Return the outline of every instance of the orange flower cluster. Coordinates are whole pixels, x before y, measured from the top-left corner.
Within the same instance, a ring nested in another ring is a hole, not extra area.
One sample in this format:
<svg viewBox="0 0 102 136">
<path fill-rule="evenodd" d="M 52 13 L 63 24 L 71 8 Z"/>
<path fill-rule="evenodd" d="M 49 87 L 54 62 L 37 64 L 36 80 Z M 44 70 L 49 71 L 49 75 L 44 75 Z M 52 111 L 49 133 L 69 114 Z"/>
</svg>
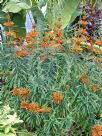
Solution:
<svg viewBox="0 0 102 136">
<path fill-rule="evenodd" d="M 77 32 L 77 33 L 86 35 L 87 33 L 86 29 L 82 28 L 79 28 Z"/>
<path fill-rule="evenodd" d="M 35 44 L 36 42 L 36 40 L 29 36 L 25 36 L 27 37 L 25 39 L 28 44 Z"/>
<path fill-rule="evenodd" d="M 46 113 L 51 112 L 51 108 L 49 107 L 39 107 L 38 103 L 30 103 L 30 104 L 26 102 L 21 102 L 20 107 L 22 109 L 26 109 L 30 112 L 34 112 L 32 111 L 39 113 Z"/>
<path fill-rule="evenodd" d="M 64 95 L 60 92 L 54 92 L 52 96 L 53 102 L 56 104 L 60 104 L 62 101 L 64 97 Z"/>
<path fill-rule="evenodd" d="M 102 136 L 102 126 L 101 125 L 97 125 L 93 127 L 92 130 L 92 136 Z"/>
<path fill-rule="evenodd" d="M 17 50 L 16 52 L 16 56 L 19 57 L 24 57 L 29 55 L 27 51 L 25 51 Z"/>
<path fill-rule="evenodd" d="M 15 96 L 22 95 L 22 98 L 25 99 L 28 97 L 29 97 L 29 89 L 27 88 L 20 89 L 16 88 L 15 87 L 12 91 L 12 95 Z"/>
<path fill-rule="evenodd" d="M 33 37 L 37 37 L 39 35 L 39 31 L 34 30 L 30 32 L 29 31 L 28 36 Z"/>
<path fill-rule="evenodd" d="M 6 22 L 2 24 L 6 27 L 12 27 L 14 24 L 14 22 L 12 21 L 8 22 Z"/>
<path fill-rule="evenodd" d="M 80 24 L 86 26 L 84 25 L 88 25 L 88 22 L 83 20 L 80 20 L 79 22 Z"/>
<path fill-rule="evenodd" d="M 57 29 L 52 29 L 49 31 L 44 33 L 45 37 L 44 35 L 43 41 L 40 43 L 40 47 L 46 47 L 44 48 L 49 47 L 51 47 L 59 50 L 62 51 L 64 50 L 62 46 L 61 45 L 65 43 L 65 41 L 63 37 L 64 37 L 64 32 L 60 29 L 62 26 L 62 24 L 57 24 Z"/>
<path fill-rule="evenodd" d="M 5 36 L 10 37 L 10 36 L 15 37 L 16 37 L 16 33 L 13 31 L 6 31 L 5 34 Z"/>
<path fill-rule="evenodd" d="M 82 76 L 82 80 L 81 78 L 82 83 L 88 83 L 88 79 L 86 74 L 85 72 Z"/>
<path fill-rule="evenodd" d="M 99 90 L 99 85 L 97 84 L 95 84 L 91 86 L 92 90 L 95 92 Z"/>
<path fill-rule="evenodd" d="M 88 39 L 81 37 L 77 38 L 73 38 L 73 40 L 77 43 L 84 42 L 88 41 L 86 40 Z"/>
<path fill-rule="evenodd" d="M 83 49 L 80 47 L 82 46 L 76 45 L 72 47 L 72 50 L 78 52 L 82 51 Z"/>
</svg>

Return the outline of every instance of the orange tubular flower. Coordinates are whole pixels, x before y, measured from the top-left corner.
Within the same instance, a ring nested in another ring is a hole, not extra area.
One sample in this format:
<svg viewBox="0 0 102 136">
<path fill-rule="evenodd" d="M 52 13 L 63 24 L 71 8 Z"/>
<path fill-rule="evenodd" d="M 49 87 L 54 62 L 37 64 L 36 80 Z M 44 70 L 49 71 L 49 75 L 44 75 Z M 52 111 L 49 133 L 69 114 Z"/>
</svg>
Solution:
<svg viewBox="0 0 102 136">
<path fill-rule="evenodd" d="M 87 48 L 86 46 L 87 50 L 92 51 L 94 51 L 94 48 L 91 46 L 87 46 Z"/>
<path fill-rule="evenodd" d="M 31 112 L 38 109 L 39 107 L 37 103 L 30 103 L 28 109 L 30 112 Z"/>
<path fill-rule="evenodd" d="M 77 32 L 80 34 L 82 34 L 86 35 L 87 33 L 86 29 L 82 28 L 79 28 Z"/>
<path fill-rule="evenodd" d="M 43 39 L 44 42 L 48 42 L 49 41 L 49 37 L 47 36 L 46 35 Z"/>
<path fill-rule="evenodd" d="M 8 22 L 5 22 L 3 25 L 6 27 L 12 27 L 14 24 L 14 22 L 12 21 Z"/>
<path fill-rule="evenodd" d="M 22 109 L 28 109 L 29 105 L 27 102 L 21 102 L 20 107 Z"/>
<path fill-rule="evenodd" d="M 82 80 L 81 78 L 82 83 L 88 83 L 88 79 L 86 74 L 85 72 L 82 76 Z"/>
<path fill-rule="evenodd" d="M 39 32 L 34 30 L 34 31 L 29 32 L 28 35 L 28 36 L 33 37 L 37 37 L 39 34 Z"/>
<path fill-rule="evenodd" d="M 64 97 L 64 95 L 60 92 L 54 92 L 52 98 L 54 103 L 56 104 L 60 104 L 62 101 Z"/>
<path fill-rule="evenodd" d="M 15 88 L 11 91 L 13 96 L 16 96 L 20 94 L 21 92 L 21 90 L 17 88 Z"/>
<path fill-rule="evenodd" d="M 57 37 L 63 37 L 64 36 L 64 32 L 63 31 L 58 29 L 59 30 L 55 30 L 55 33 Z"/>
<path fill-rule="evenodd" d="M 48 42 L 42 42 L 39 47 L 45 47 L 45 48 L 50 46 Z"/>
<path fill-rule="evenodd" d="M 38 25 L 39 24 L 32 24 L 32 28 L 36 28 Z"/>
<path fill-rule="evenodd" d="M 29 44 L 33 44 L 31 43 L 35 44 L 37 42 L 31 37 L 28 36 L 25 38 L 27 43 Z"/>
<path fill-rule="evenodd" d="M 44 113 L 45 112 L 45 108 L 39 108 L 35 111 L 39 113 Z"/>
<path fill-rule="evenodd" d="M 57 37 L 56 42 L 60 44 L 64 44 L 65 42 L 65 40 L 61 38 L 58 38 Z"/>
<path fill-rule="evenodd" d="M 85 42 L 87 41 L 87 39 L 82 37 L 78 38 L 74 38 L 74 40 L 76 43 Z"/>
<path fill-rule="evenodd" d="M 87 25 L 89 23 L 86 21 L 80 20 L 79 23 L 83 25 Z"/>
<path fill-rule="evenodd" d="M 95 92 L 99 90 L 99 85 L 97 84 L 95 84 L 91 86 L 92 90 Z"/>
<path fill-rule="evenodd" d="M 102 70 L 102 64 L 101 64 L 99 66 Z"/>
<path fill-rule="evenodd" d="M 24 57 L 29 55 L 27 51 L 23 51 L 17 50 L 16 52 L 16 56 L 19 57 Z"/>
<path fill-rule="evenodd" d="M 76 45 L 72 47 L 73 51 L 79 52 L 83 50 L 79 45 Z"/>
<path fill-rule="evenodd" d="M 62 24 L 57 24 L 57 28 L 61 29 L 60 28 L 64 25 Z"/>
<path fill-rule="evenodd" d="M 16 37 L 16 33 L 13 31 L 8 31 L 10 32 L 6 31 L 5 33 L 5 37 L 6 36 L 10 37 L 8 36 Z"/>
<path fill-rule="evenodd" d="M 100 45 L 98 46 L 102 46 L 102 40 L 100 41 L 95 42 L 95 44 Z"/>
<path fill-rule="evenodd" d="M 101 125 L 97 125 L 93 127 L 92 130 L 92 136 L 101 136 L 102 134 L 102 126 Z"/>
</svg>

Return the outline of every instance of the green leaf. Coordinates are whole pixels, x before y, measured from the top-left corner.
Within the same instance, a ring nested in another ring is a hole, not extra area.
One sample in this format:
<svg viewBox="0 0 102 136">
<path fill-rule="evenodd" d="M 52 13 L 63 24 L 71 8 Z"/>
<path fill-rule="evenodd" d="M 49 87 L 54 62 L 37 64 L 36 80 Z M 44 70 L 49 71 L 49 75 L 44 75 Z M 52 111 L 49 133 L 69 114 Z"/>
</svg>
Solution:
<svg viewBox="0 0 102 136">
<path fill-rule="evenodd" d="M 2 1 L 4 0 L 0 0 L 0 3 L 4 2 Z"/>
<path fill-rule="evenodd" d="M 6 134 L 9 133 L 10 129 L 11 126 L 9 125 L 7 125 L 4 130 L 5 135 Z"/>
<path fill-rule="evenodd" d="M 57 2 L 52 5 L 50 4 L 52 3 L 48 3 L 47 10 L 46 19 L 49 24 L 55 26 L 56 23 L 58 23 L 58 18 L 61 18 L 62 19 L 61 23 L 63 24 L 63 28 L 65 28 L 70 22 L 71 18 L 73 14 L 77 8 L 79 4 L 80 0 L 72 0 L 74 1 L 70 0 L 63 0 L 65 1 L 61 2 L 61 4 L 57 3 Z"/>
<path fill-rule="evenodd" d="M 8 12 L 16 13 L 20 11 L 21 11 L 22 8 L 19 6 L 14 2 L 8 2 L 5 7 L 4 7 L 2 11 L 7 13 Z"/>
<path fill-rule="evenodd" d="M 16 1 L 12 0 L 7 3 L 6 4 L 4 8 L 3 7 L 3 12 L 4 12 L 8 13 L 7 12 L 17 13 L 22 10 L 27 10 L 31 8 L 31 5 L 28 5 L 25 1 L 21 1 L 17 0 Z"/>
</svg>

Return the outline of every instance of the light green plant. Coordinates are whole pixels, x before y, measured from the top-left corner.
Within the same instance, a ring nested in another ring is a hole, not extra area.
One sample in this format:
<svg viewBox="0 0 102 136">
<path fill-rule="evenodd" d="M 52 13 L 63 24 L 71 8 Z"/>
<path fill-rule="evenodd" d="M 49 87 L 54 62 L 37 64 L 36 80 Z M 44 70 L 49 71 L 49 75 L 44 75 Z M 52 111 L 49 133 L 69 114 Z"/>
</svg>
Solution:
<svg viewBox="0 0 102 136">
<path fill-rule="evenodd" d="M 11 109 L 8 105 L 6 106 L 5 106 L 1 108 L 0 109 L 0 135 L 4 136 L 2 135 L 9 136 L 16 136 L 16 128 L 12 127 L 16 124 L 19 124 L 23 122 L 23 121 L 18 118 L 16 113 L 12 110 Z"/>
</svg>

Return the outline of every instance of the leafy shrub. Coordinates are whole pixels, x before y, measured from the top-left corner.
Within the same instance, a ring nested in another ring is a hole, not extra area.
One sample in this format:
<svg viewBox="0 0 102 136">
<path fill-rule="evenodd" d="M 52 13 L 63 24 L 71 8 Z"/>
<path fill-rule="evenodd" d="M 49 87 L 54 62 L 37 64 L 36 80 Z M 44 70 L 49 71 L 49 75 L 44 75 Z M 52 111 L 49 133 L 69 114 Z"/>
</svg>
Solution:
<svg viewBox="0 0 102 136">
<path fill-rule="evenodd" d="M 8 22 L 4 23 L 4 26 L 9 30 L 5 33 L 8 38 L 6 44 L 1 50 L 2 58 L 2 62 L 1 60 L 3 75 L 2 73 L 2 78 L 5 79 L 6 85 L 2 87 L 2 99 L 10 103 L 10 106 L 16 110 L 21 119 L 25 122 L 26 128 L 30 131 L 36 132 L 37 136 L 58 136 L 70 133 L 75 131 L 76 135 L 81 135 L 84 130 L 85 135 L 89 130 L 89 134 L 91 129 L 94 124 L 95 119 L 95 115 L 101 110 L 102 104 L 101 94 L 102 88 L 102 67 L 101 65 L 102 61 L 101 54 L 102 56 L 102 51 L 98 42 L 98 47 L 94 47 L 95 42 L 89 41 L 86 29 L 85 29 L 88 22 L 80 19 L 81 28 L 76 29 L 75 33 L 75 37 L 65 39 L 63 31 L 61 29 L 62 25 L 60 22 L 61 19 L 59 17 L 59 24 L 56 24 L 55 28 L 48 26 L 44 31 L 39 32 L 36 27 L 38 25 L 33 25 L 33 29 L 25 38 L 25 39 L 18 36 L 17 32 L 13 31 L 14 23 L 11 22 L 9 17 Z M 27 44 L 28 45 L 24 45 L 24 39 Z"/>
</svg>

